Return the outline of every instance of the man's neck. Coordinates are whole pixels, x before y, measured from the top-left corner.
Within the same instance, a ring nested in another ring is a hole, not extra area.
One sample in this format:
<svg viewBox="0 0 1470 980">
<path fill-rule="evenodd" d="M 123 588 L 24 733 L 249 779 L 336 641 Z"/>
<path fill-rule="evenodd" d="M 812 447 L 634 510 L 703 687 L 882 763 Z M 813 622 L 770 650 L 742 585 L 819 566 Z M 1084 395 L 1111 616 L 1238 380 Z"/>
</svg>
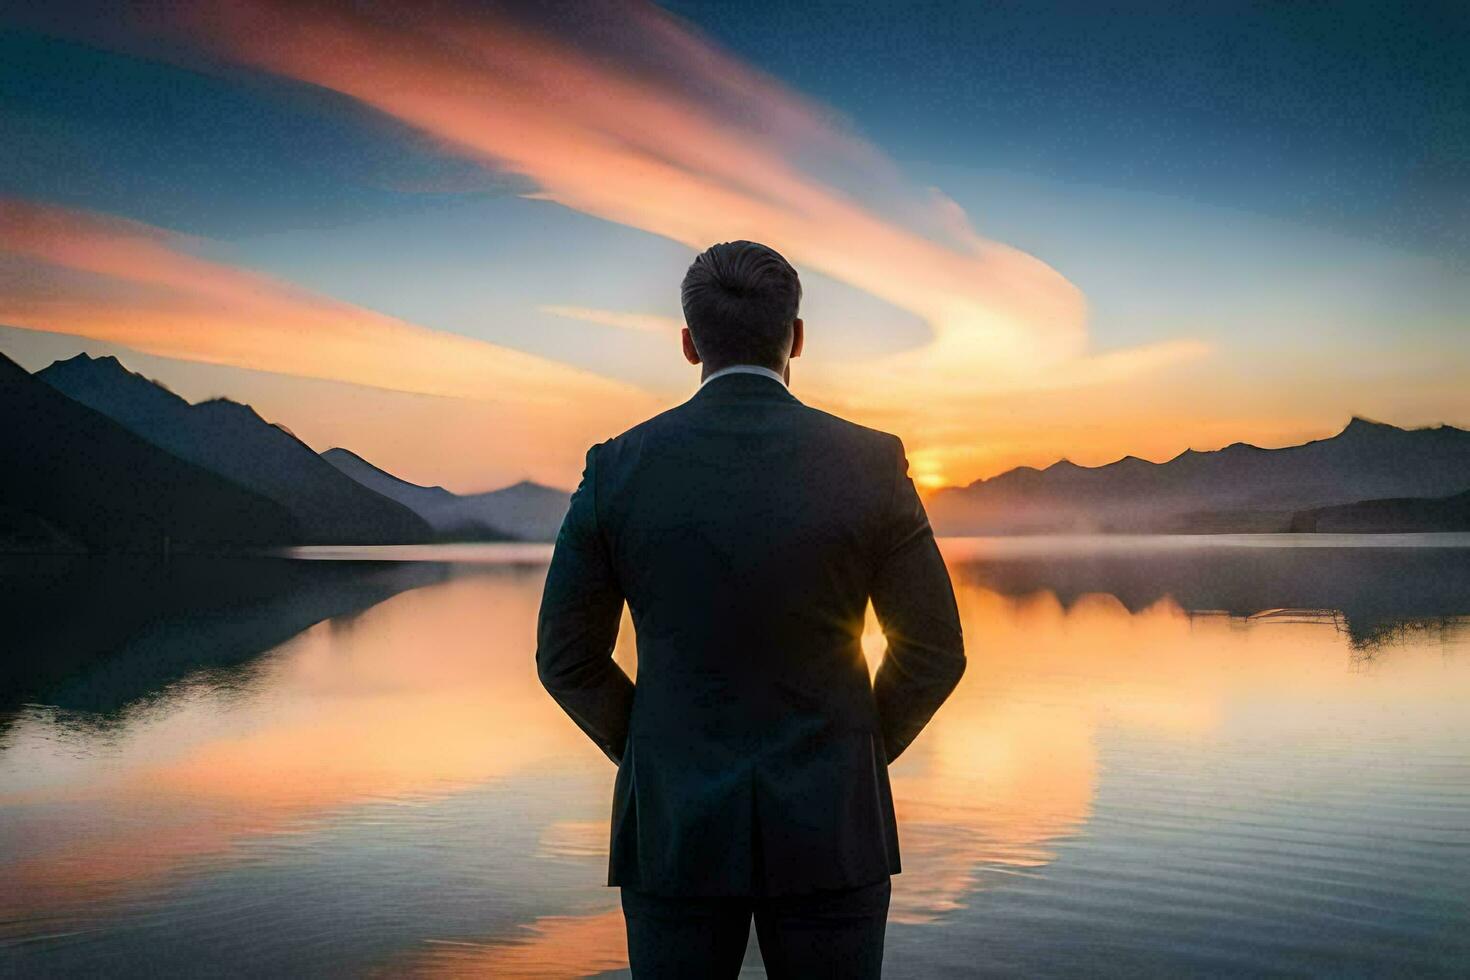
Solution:
<svg viewBox="0 0 1470 980">
<path fill-rule="evenodd" d="M 715 370 L 706 370 L 701 379 L 701 387 L 715 378 L 726 374 L 737 373 L 750 373 L 770 377 L 780 382 L 784 385 L 789 385 L 784 371 L 779 372 L 766 366 L 753 364 L 732 364 L 723 366 Z"/>
</svg>

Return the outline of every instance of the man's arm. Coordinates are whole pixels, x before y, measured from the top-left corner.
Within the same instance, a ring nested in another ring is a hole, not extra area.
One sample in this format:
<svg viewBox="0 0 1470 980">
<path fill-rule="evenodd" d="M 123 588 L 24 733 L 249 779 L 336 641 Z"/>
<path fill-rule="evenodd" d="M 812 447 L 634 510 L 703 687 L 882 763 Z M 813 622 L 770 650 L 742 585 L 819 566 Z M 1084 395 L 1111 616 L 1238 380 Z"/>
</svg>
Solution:
<svg viewBox="0 0 1470 980">
<path fill-rule="evenodd" d="M 569 510 L 560 528 L 544 588 L 538 620 L 536 661 L 540 682 L 563 709 L 616 764 L 624 753 L 635 685 L 612 659 L 624 599 L 610 562 L 606 544 L 598 527 L 596 489 L 596 445 L 588 450 L 582 480 L 572 496 Z"/>
<path fill-rule="evenodd" d="M 895 760 L 916 737 L 958 683 L 966 664 L 960 622 L 953 588 L 920 499 L 910 476 L 903 443 L 895 437 L 894 485 L 879 542 L 878 563 L 870 597 L 888 646 L 874 679 L 874 691 L 889 764 Z"/>
</svg>

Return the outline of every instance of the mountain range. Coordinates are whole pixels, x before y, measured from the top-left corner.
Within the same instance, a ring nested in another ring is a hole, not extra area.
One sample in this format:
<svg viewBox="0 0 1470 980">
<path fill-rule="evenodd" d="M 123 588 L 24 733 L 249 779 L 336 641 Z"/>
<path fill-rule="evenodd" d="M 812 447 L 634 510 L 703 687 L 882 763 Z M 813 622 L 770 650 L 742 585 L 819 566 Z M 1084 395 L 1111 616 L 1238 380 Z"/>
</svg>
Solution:
<svg viewBox="0 0 1470 980">
<path fill-rule="evenodd" d="M 1403 497 L 1362 501 L 1307 510 L 1294 514 L 1288 529 L 1294 532 L 1341 532 L 1364 533 L 1413 532 L 1430 530 L 1453 531 L 1470 531 L 1470 490 L 1450 497 L 1432 498 Z"/>
<path fill-rule="evenodd" d="M 1103 466 L 1085 467 L 1063 460 L 1044 469 L 1021 467 L 969 485 L 937 491 L 925 503 L 932 523 L 940 534 L 1269 531 L 1288 531 L 1301 512 L 1384 498 L 1445 498 L 1470 489 L 1470 432 L 1449 425 L 1409 430 L 1356 417 L 1337 435 L 1295 446 L 1269 450 L 1240 442 L 1215 451 L 1188 450 L 1167 462 L 1155 463 L 1131 456 Z M 1305 529 L 1306 517 L 1294 523 Z"/>
<path fill-rule="evenodd" d="M 408 507 L 425 520 L 442 536 L 460 536 L 468 528 L 514 528 L 514 537 L 524 540 L 551 541 L 555 538 L 569 505 L 569 492 L 530 481 L 522 481 L 507 487 L 479 494 L 457 495 L 439 486 L 427 487 L 404 480 L 376 466 L 346 448 L 333 448 L 322 454 L 322 458 L 354 481 Z"/>
<path fill-rule="evenodd" d="M 264 420 L 250 406 L 221 398 L 192 404 L 157 382 L 128 370 L 116 358 L 81 355 L 54 363 L 33 375 L 0 354 L 0 545 L 0 550 L 137 552 L 222 550 L 305 544 L 385 544 L 454 541 L 552 540 L 567 506 L 568 492 L 528 482 L 469 497 L 407 483 L 339 448 L 320 455 L 284 427 Z"/>
<path fill-rule="evenodd" d="M 38 371 L 35 377 L 67 396 L 107 416 L 168 453 L 202 467 L 242 487 L 281 504 L 291 512 L 300 530 L 299 541 L 314 544 L 366 544 L 382 542 L 418 542 L 432 539 L 431 526 L 407 507 L 376 493 L 341 473 L 288 431 L 265 421 L 249 406 L 222 398 L 192 404 L 159 384 L 128 370 L 114 357 L 94 358 L 81 354 Z"/>
<path fill-rule="evenodd" d="M 467 496 L 406 481 L 342 447 L 319 454 L 283 426 L 265 420 L 249 406 L 220 397 L 194 404 L 110 358 L 82 354 L 31 374 L 0 354 L 0 551 L 205 551 L 306 544 L 365 544 L 554 539 L 568 505 L 569 492 L 527 481 Z M 1043 469 L 1021 467 L 972 484 L 935 491 L 925 502 L 931 523 L 941 535 L 1134 532 L 1470 530 L 1470 432 L 1450 426 L 1405 429 L 1357 417 L 1331 438 L 1273 450 L 1239 443 L 1214 451 L 1189 451 L 1160 464 L 1130 456 L 1104 466 L 1084 467 L 1064 460 Z"/>
<path fill-rule="evenodd" d="M 300 537 L 300 529 L 288 508 L 207 469 L 167 453 L 113 419 L 66 396 L 0 354 L 0 539 L 10 548 L 50 551 L 106 550 L 157 551 L 172 547 L 210 549 L 289 544 Z"/>
</svg>

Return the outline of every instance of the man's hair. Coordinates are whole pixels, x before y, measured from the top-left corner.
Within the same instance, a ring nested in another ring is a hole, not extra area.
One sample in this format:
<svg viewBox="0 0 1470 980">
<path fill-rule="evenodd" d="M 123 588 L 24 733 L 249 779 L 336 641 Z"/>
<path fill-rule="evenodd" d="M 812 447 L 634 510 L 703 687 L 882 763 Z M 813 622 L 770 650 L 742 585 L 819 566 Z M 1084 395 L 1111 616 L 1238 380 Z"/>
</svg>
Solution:
<svg viewBox="0 0 1470 980">
<path fill-rule="evenodd" d="M 802 290 L 797 272 L 778 252 L 764 245 L 744 240 L 715 244 L 696 257 L 683 279 L 681 290 L 683 313 L 700 357 L 710 368 L 745 362 L 780 370 L 791 350 L 793 323 L 798 314 Z"/>
</svg>

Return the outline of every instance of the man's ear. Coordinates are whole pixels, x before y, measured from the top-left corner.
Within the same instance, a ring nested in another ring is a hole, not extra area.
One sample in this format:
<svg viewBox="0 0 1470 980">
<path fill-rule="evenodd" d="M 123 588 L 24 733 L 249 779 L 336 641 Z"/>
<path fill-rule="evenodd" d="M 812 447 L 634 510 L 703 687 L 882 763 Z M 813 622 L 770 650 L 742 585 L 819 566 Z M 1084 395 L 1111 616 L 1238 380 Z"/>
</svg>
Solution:
<svg viewBox="0 0 1470 980">
<path fill-rule="evenodd" d="M 693 365 L 697 365 L 701 363 L 701 358 L 694 344 L 691 332 L 687 326 L 681 329 L 681 342 L 684 355 L 689 363 Z"/>
<path fill-rule="evenodd" d="M 804 342 L 804 323 L 802 319 L 798 317 L 793 320 L 793 339 L 792 346 L 789 358 L 794 358 L 799 357 L 802 351 Z"/>
</svg>

